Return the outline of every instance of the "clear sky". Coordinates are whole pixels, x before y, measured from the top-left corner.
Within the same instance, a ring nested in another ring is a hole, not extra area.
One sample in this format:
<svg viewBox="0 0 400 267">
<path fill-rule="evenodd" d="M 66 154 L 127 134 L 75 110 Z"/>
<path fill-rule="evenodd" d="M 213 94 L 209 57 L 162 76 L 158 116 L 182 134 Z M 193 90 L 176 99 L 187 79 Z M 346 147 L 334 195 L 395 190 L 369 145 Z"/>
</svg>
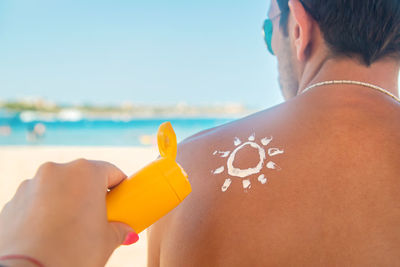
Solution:
<svg viewBox="0 0 400 267">
<path fill-rule="evenodd" d="M 184 102 L 191 104 L 242 103 L 251 107 L 264 108 L 283 102 L 277 80 L 276 59 L 268 54 L 261 33 L 261 28 L 269 7 L 269 0 L 167 0 L 34 0 L 0 0 L 0 99 L 13 99 L 29 96 L 41 96 L 60 103 L 118 103 L 129 100 L 134 103 L 165 104 Z"/>
</svg>

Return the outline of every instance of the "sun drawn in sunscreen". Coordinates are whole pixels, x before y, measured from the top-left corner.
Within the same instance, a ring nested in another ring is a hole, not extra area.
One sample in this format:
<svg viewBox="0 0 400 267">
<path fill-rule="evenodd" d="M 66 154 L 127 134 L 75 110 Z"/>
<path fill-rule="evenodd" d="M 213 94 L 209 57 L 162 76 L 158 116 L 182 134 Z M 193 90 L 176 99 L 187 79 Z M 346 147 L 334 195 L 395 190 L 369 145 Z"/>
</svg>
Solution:
<svg viewBox="0 0 400 267">
<path fill-rule="evenodd" d="M 276 170 L 278 171 L 282 169 L 276 163 L 266 158 L 269 157 L 273 157 L 284 153 L 284 150 L 277 148 L 267 148 L 273 139 L 273 137 L 266 137 L 261 139 L 259 143 L 256 140 L 256 135 L 252 134 L 248 139 L 248 141 L 242 143 L 242 141 L 237 137 L 234 138 L 234 142 L 235 149 L 232 151 L 214 151 L 213 155 L 226 159 L 226 165 L 224 165 L 212 170 L 212 174 L 217 175 L 225 175 L 225 169 L 229 176 L 225 181 L 221 188 L 222 192 L 226 192 L 232 183 L 234 177 L 242 180 L 241 182 L 244 189 L 247 190 L 251 188 L 251 183 L 250 176 L 256 175 L 258 182 L 263 185 L 266 184 L 268 180 L 265 174 L 260 173 L 264 169 Z M 254 167 L 245 169 L 238 168 L 234 166 L 236 156 L 244 147 L 249 147 L 257 151 L 259 158 L 258 162 L 254 163 Z"/>
</svg>

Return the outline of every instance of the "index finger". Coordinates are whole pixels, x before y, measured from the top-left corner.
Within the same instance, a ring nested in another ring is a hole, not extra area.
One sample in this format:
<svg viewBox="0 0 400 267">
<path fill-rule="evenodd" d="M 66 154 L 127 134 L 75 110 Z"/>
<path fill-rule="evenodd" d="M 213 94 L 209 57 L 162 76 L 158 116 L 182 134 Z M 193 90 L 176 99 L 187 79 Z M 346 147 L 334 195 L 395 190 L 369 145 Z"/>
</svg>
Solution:
<svg viewBox="0 0 400 267">
<path fill-rule="evenodd" d="M 105 179 L 105 185 L 106 189 L 108 189 L 116 186 L 121 183 L 121 182 L 127 178 L 127 175 L 121 170 L 113 164 L 108 162 L 104 161 L 89 160 L 90 163 L 93 164 L 96 169 L 96 171 L 100 172 Z"/>
</svg>

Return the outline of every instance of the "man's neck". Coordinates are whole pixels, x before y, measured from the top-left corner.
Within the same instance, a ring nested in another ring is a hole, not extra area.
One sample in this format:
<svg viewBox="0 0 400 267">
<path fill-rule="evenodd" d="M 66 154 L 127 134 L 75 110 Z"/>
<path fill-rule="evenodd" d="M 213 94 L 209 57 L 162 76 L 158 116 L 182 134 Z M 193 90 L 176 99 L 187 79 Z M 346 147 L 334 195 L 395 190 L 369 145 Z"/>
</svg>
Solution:
<svg viewBox="0 0 400 267">
<path fill-rule="evenodd" d="M 398 80 L 400 64 L 393 60 L 382 60 L 373 64 L 368 67 L 359 63 L 354 60 L 344 59 L 331 59 L 327 60 L 321 60 L 319 64 L 308 65 L 303 72 L 303 77 L 301 81 L 297 95 L 301 94 L 301 92 L 309 86 L 316 83 L 325 81 L 336 80 L 349 80 L 369 83 L 383 88 L 394 95 L 399 97 L 398 86 Z"/>
</svg>

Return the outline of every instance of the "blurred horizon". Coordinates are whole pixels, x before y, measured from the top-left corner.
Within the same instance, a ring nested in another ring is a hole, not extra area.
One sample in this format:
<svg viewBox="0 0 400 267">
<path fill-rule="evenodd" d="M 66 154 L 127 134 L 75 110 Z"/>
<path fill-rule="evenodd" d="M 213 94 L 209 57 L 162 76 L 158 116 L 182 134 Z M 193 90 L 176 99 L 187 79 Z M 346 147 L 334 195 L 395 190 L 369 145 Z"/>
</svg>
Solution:
<svg viewBox="0 0 400 267">
<path fill-rule="evenodd" d="M 268 54 L 261 33 L 261 28 L 269 7 L 269 0 L 245 1 L 230 1 L 226 0 L 190 2 L 178 0 L 164 1 L 159 0 L 137 1 L 120 0 L 116 1 L 94 0 L 81 1 L 19 0 L 2 0 L 0 6 L 0 100 L 10 100 L 42 98 L 61 104 L 80 104 L 85 103 L 111 105 L 126 102 L 147 105 L 174 105 L 181 102 L 190 105 L 208 105 L 238 103 L 254 109 L 268 108 L 283 101 L 277 81 L 276 59 Z"/>
</svg>

